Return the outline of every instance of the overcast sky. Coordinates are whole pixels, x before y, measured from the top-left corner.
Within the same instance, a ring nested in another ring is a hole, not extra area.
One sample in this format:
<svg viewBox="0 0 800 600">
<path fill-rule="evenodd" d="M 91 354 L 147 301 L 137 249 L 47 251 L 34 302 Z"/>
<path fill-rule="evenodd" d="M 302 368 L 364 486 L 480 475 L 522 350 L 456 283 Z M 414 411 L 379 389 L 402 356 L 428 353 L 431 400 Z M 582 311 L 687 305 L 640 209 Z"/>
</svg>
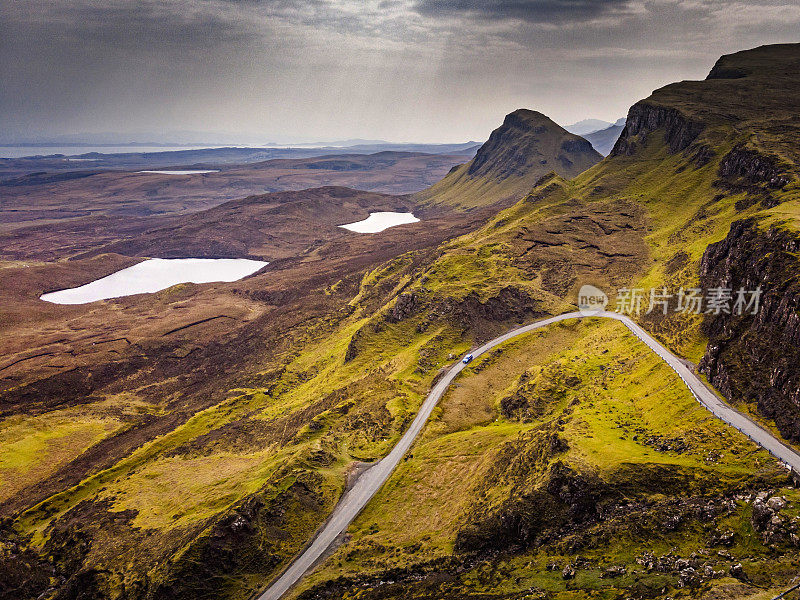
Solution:
<svg viewBox="0 0 800 600">
<path fill-rule="evenodd" d="M 485 139 L 506 113 L 521 107 L 537 109 L 564 125 L 590 116 L 610 121 L 625 115 L 630 104 L 674 80 L 703 78 L 719 55 L 767 43 L 800 41 L 800 3 L 796 0 L 753 0 L 733 2 L 710 0 L 25 0 L 1 0 L 0 5 L 0 136 L 114 131 L 135 134 L 181 130 L 232 132 L 269 141 L 327 140 L 358 137 L 399 141 L 449 142 Z"/>
</svg>

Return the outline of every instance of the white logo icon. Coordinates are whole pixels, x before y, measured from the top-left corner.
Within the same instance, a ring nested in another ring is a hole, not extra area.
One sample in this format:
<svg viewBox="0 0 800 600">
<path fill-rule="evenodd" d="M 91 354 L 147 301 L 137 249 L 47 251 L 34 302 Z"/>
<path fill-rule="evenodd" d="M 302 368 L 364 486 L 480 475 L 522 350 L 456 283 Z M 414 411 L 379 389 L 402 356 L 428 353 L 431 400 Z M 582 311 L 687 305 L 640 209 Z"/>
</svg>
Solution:
<svg viewBox="0 0 800 600">
<path fill-rule="evenodd" d="M 608 296 L 601 290 L 596 287 L 587 284 L 581 287 L 578 294 L 578 308 L 580 313 L 586 316 L 596 315 L 604 311 L 609 301 Z"/>
</svg>

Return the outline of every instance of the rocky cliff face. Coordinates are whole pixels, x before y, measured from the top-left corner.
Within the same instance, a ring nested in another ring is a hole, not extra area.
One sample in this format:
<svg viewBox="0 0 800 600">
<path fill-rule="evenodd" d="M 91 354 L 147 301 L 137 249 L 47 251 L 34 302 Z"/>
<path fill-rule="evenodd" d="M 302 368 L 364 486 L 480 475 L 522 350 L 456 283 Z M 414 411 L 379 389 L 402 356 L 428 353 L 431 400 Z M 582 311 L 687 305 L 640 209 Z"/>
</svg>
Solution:
<svg viewBox="0 0 800 600">
<path fill-rule="evenodd" d="M 625 127 L 611 152 L 610 156 L 632 155 L 640 145 L 645 142 L 649 134 L 659 129 L 664 128 L 664 139 L 673 153 L 686 149 L 699 135 L 703 130 L 705 126 L 701 121 L 691 119 L 675 108 L 655 105 L 645 101 L 640 101 L 632 106 L 629 111 Z"/>
<path fill-rule="evenodd" d="M 708 247 L 701 261 L 701 283 L 704 288 L 719 287 L 752 290 L 759 287 L 763 290 L 759 309 L 756 315 L 722 314 L 709 318 L 705 326 L 710 339 L 699 369 L 708 376 L 710 382 L 731 400 L 742 400 L 753 403 L 761 414 L 774 420 L 782 435 L 791 441 L 800 441 L 800 282 L 797 278 L 798 264 L 796 254 L 800 248 L 800 236 L 777 228 L 762 230 L 753 219 L 734 222 L 726 239 Z"/>
<path fill-rule="evenodd" d="M 723 159 L 720 164 L 719 173 L 721 177 L 729 179 L 734 178 L 739 178 L 751 184 L 760 184 L 764 183 L 776 188 L 786 184 L 789 180 L 781 172 L 775 159 L 761 154 L 756 151 L 746 149 L 741 146 L 736 146 Z"/>
<path fill-rule="evenodd" d="M 610 156 L 631 156 L 651 132 L 659 130 L 673 154 L 694 145 L 721 149 L 726 141 L 792 162 L 800 162 L 800 153 L 796 142 L 800 126 L 796 117 L 800 103 L 797 87 L 800 76 L 800 52 L 797 44 L 765 46 L 724 56 L 719 59 L 705 80 L 676 82 L 655 90 L 651 96 L 638 102 L 630 109 L 625 128 Z M 740 160 L 752 158 L 733 152 L 729 166 L 735 171 Z"/>
<path fill-rule="evenodd" d="M 774 194 L 791 182 L 792 177 L 777 158 L 754 149 L 747 148 L 742 144 L 738 144 L 723 157 L 719 164 L 717 186 L 732 193 L 746 192 L 746 196 L 737 202 L 737 208 L 742 209 L 753 205 L 760 201 L 763 207 L 772 208 L 786 199 Z"/>
</svg>

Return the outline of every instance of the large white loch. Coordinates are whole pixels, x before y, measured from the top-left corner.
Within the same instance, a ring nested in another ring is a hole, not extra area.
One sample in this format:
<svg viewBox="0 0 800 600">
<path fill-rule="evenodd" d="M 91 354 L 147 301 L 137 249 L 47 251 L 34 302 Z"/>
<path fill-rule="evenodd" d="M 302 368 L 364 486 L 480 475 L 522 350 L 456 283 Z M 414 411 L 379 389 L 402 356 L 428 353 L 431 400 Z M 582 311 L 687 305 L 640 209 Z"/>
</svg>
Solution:
<svg viewBox="0 0 800 600">
<path fill-rule="evenodd" d="M 227 282 L 235 281 L 254 273 L 269 263 L 246 259 L 156 259 L 149 259 L 82 286 L 43 294 L 40 299 L 57 304 L 80 304 L 144 293 L 153 293 L 181 283 L 196 283 Z"/>
</svg>

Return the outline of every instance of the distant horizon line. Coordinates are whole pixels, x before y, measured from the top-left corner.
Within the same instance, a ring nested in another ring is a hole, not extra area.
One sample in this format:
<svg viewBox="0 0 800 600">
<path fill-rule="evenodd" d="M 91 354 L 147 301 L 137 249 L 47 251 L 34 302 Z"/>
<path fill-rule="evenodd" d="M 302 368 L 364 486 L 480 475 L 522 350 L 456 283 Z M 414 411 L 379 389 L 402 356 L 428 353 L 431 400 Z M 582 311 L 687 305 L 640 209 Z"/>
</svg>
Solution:
<svg viewBox="0 0 800 600">
<path fill-rule="evenodd" d="M 89 138 L 81 140 L 60 141 L 56 138 L 32 140 L 7 141 L 0 138 L 0 147 L 10 148 L 27 147 L 80 147 L 84 146 L 107 147 L 134 147 L 138 146 L 165 147 L 187 146 L 200 148 L 219 147 L 279 148 L 302 147 L 349 147 L 363 145 L 448 145 L 482 143 L 476 140 L 458 141 L 452 142 L 393 141 L 382 139 L 356 138 L 348 138 L 337 140 L 288 141 L 284 142 L 268 141 L 231 141 L 237 134 L 221 133 L 216 135 L 226 136 L 227 141 L 189 141 L 183 142 L 174 140 L 166 141 L 140 141 L 136 140 L 116 141 L 93 141 Z M 588 117 L 569 124 L 557 124 L 567 130 L 590 123 L 602 123 L 611 126 L 625 120 L 625 116 L 613 121 Z M 82 135 L 95 136 L 124 135 L 114 132 L 100 132 L 93 134 L 57 134 L 61 137 L 76 137 Z M 175 132 L 178 136 L 182 133 L 200 133 L 202 132 Z M 154 135 L 152 132 L 143 135 Z"/>
<path fill-rule="evenodd" d="M 123 142 L 96 142 L 90 141 L 68 142 L 50 141 L 24 142 L 6 142 L 0 141 L 0 147 L 14 148 L 23 147 L 111 147 L 132 146 L 167 147 L 188 146 L 202 148 L 214 147 L 273 148 L 308 147 L 346 147 L 380 145 L 454 145 L 479 144 L 484 142 L 472 140 L 453 142 L 428 142 L 414 141 L 398 142 L 383 140 L 340 140 L 342 141 L 318 142 L 288 142 L 284 143 L 270 142 L 261 143 L 253 142 L 158 142 L 131 141 Z"/>
</svg>

